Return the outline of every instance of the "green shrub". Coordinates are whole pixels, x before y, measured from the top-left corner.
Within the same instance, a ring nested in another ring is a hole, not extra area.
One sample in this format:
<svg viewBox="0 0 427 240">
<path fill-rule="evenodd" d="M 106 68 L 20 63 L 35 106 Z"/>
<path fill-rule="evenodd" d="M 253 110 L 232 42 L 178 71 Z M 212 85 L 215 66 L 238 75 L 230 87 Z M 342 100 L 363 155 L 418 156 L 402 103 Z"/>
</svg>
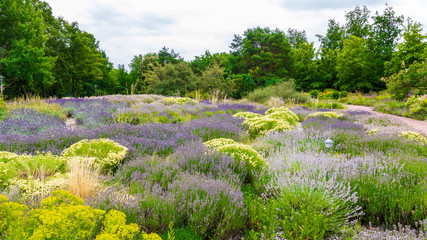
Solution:
<svg viewBox="0 0 427 240">
<path fill-rule="evenodd" d="M 269 116 L 268 117 L 280 120 L 284 120 L 290 124 L 292 126 L 296 126 L 299 120 L 299 117 L 287 108 L 285 107 L 280 107 L 278 108 L 272 107 L 265 112 L 265 116 Z"/>
<path fill-rule="evenodd" d="M 317 98 L 319 95 L 319 91 L 317 90 L 313 90 L 309 92 L 310 96 L 313 98 Z"/>
<path fill-rule="evenodd" d="M 188 103 L 193 105 L 198 103 L 198 101 L 192 99 L 187 97 L 167 97 L 162 99 L 162 103 L 165 105 L 172 105 L 177 104 L 181 105 L 186 104 Z"/>
<path fill-rule="evenodd" d="M 333 99 L 337 99 L 335 100 L 339 99 L 340 95 L 340 92 L 336 90 L 334 91 L 333 91 L 332 95 Z"/>
<path fill-rule="evenodd" d="M 326 193 L 319 189 L 312 189 L 301 186 L 289 186 L 281 192 L 276 201 L 278 212 L 279 221 L 283 231 L 282 236 L 286 239 L 320 239 L 337 234 L 342 226 L 347 222 L 349 217 L 352 213 L 352 208 L 348 206 L 348 203 L 337 197 L 331 196 L 331 193 Z"/>
<path fill-rule="evenodd" d="M 339 98 L 344 98 L 348 96 L 348 92 L 346 91 L 341 91 L 339 94 Z"/>
<path fill-rule="evenodd" d="M 281 107 L 277 108 L 273 107 L 266 111 L 264 116 L 259 114 L 248 112 L 242 112 L 232 115 L 235 117 L 241 117 L 245 118 L 244 125 L 248 125 L 248 131 L 251 137 L 255 138 L 258 136 L 263 135 L 271 131 L 280 131 L 280 132 L 296 128 L 299 118 L 298 116 L 285 107 Z"/>
<path fill-rule="evenodd" d="M 130 224 L 126 224 L 126 215 L 120 211 L 114 210 L 110 210 L 107 215 L 104 210 L 96 209 L 83 205 L 85 201 L 64 190 L 53 191 L 51 196 L 46 198 L 41 201 L 41 207 L 32 209 L 29 211 L 26 205 L 8 201 L 7 197 L 0 195 L 0 239 L 28 239 L 33 240 L 56 239 L 91 239 L 128 240 L 135 239 L 139 234 L 139 227 L 134 223 Z M 147 234 L 142 231 L 139 239 L 151 239 L 155 240 L 162 239 L 156 234 Z"/>
<path fill-rule="evenodd" d="M 223 146 L 231 144 L 236 144 L 237 142 L 232 139 L 224 138 L 218 138 L 205 142 L 204 141 L 204 145 L 210 148 L 212 148 L 216 149 Z"/>
<path fill-rule="evenodd" d="M 427 95 L 422 95 L 424 96 L 413 96 L 407 100 L 407 101 L 405 105 L 408 108 L 412 115 L 417 115 L 417 118 L 422 120 L 427 119 Z"/>
<path fill-rule="evenodd" d="M 265 116 L 261 118 L 256 118 L 248 119 L 244 121 L 244 124 L 249 126 L 248 131 L 251 138 L 255 138 L 259 136 L 265 135 L 268 132 L 272 132 L 277 131 L 281 132 L 294 129 L 295 127 L 289 124 L 289 122 L 275 118 L 271 118 L 267 116 Z"/>
<path fill-rule="evenodd" d="M 332 118 L 339 119 L 343 117 L 345 115 L 340 113 L 334 112 L 315 112 L 317 113 L 313 113 L 307 116 L 310 117 L 315 117 Z"/>
<path fill-rule="evenodd" d="M 103 223 L 103 228 L 100 235 L 96 236 L 96 240 L 116 239 L 119 240 L 132 240 L 139 231 L 138 225 L 134 223 L 127 225 L 126 222 L 126 215 L 122 212 L 112 209 L 105 216 Z M 154 239 L 156 238 L 147 237 L 145 233 L 143 233 L 143 239 Z"/>
<path fill-rule="evenodd" d="M 287 81 L 262 88 L 255 89 L 254 91 L 249 93 L 246 98 L 251 101 L 252 101 L 264 104 L 272 97 L 282 98 L 284 101 L 291 100 L 295 101 L 295 103 L 304 103 L 310 101 L 310 96 L 296 91 L 294 81 Z"/>
<path fill-rule="evenodd" d="M 93 159 L 93 163 L 90 163 L 93 167 L 98 168 L 106 172 L 112 172 L 121 162 L 125 157 L 127 153 L 128 148 L 108 139 L 104 139 L 100 139 L 88 140 L 82 140 L 72 145 L 66 149 L 62 152 L 62 156 L 67 157 L 72 157 L 76 156 L 81 157 L 85 157 L 89 159 Z"/>
<path fill-rule="evenodd" d="M 25 199 L 36 197 L 42 197 L 46 195 L 51 191 L 55 190 L 62 187 L 66 184 L 66 177 L 64 176 L 67 166 L 67 159 L 53 155 L 51 153 L 32 155 L 17 155 L 13 153 L 2 152 L 0 158 L 0 171 L 3 170 L 4 174 L 0 176 L 0 187 L 2 186 L 13 185 L 19 187 Z M 2 161 L 7 163 L 2 163 Z"/>
<path fill-rule="evenodd" d="M 427 138 L 416 132 L 410 131 L 402 131 L 401 136 L 407 139 L 416 141 L 422 144 L 427 144 Z"/>
<path fill-rule="evenodd" d="M 417 161 L 413 163 L 406 163 L 404 167 L 388 162 L 383 163 L 382 165 L 376 166 L 375 174 L 362 174 L 350 181 L 352 188 L 357 192 L 359 199 L 358 205 L 360 205 L 364 214 L 362 218 L 362 223 L 366 224 L 370 222 L 375 225 L 383 225 L 391 227 L 398 224 L 415 226 L 416 222 L 427 218 L 427 196 L 425 192 L 426 187 L 425 180 L 427 167 L 426 163 L 420 163 Z"/>
</svg>

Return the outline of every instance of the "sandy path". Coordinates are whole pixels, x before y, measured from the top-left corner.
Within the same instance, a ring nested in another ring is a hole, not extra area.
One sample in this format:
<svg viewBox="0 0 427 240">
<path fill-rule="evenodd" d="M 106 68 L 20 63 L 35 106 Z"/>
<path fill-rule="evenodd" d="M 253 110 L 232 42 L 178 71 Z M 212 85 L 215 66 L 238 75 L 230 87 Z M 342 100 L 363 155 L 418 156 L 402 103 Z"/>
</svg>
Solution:
<svg viewBox="0 0 427 240">
<path fill-rule="evenodd" d="M 373 114 L 384 117 L 393 118 L 407 125 L 419 133 L 423 134 L 423 135 L 427 136 L 427 122 L 425 122 L 395 115 L 377 112 L 372 110 L 372 107 L 361 106 L 357 105 L 347 105 L 349 111 L 350 110 L 362 110 L 370 112 Z"/>
</svg>

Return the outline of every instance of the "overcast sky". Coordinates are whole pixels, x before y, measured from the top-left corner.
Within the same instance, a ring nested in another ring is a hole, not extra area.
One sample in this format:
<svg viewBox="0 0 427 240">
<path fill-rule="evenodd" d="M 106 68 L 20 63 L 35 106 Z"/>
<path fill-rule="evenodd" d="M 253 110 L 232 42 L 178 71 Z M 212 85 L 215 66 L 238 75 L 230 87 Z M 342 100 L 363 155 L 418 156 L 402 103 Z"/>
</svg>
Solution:
<svg viewBox="0 0 427 240">
<path fill-rule="evenodd" d="M 288 28 L 292 28 L 306 31 L 308 39 L 318 45 L 315 34 L 326 34 L 328 19 L 334 19 L 343 24 L 345 20 L 344 14 L 354 9 L 355 5 L 366 5 L 373 16 L 377 10 L 381 15 L 387 3 L 393 7 L 397 15 L 403 15 L 409 17 L 427 27 L 427 0 L 392 0 L 388 1 L 380 0 L 360 1 L 342 0 L 177 0 L 46 0 L 52 8 L 54 16 L 63 16 L 68 22 L 77 21 L 81 29 L 93 34 L 100 43 L 100 47 L 105 51 L 116 68 L 119 63 L 127 66 L 135 55 L 158 51 L 164 46 L 174 50 L 187 61 L 191 60 L 208 50 L 212 53 L 221 52 L 229 52 L 229 46 L 235 34 L 242 35 L 245 30 L 258 26 L 265 27 L 278 28 L 286 32 Z"/>
</svg>

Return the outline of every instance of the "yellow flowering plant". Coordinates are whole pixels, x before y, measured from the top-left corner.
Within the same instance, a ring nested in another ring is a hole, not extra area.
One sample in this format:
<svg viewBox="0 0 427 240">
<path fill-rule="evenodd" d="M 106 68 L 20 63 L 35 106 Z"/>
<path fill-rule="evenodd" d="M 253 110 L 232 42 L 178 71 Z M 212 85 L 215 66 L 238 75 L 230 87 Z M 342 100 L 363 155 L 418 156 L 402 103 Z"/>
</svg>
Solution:
<svg viewBox="0 0 427 240">
<path fill-rule="evenodd" d="M 295 129 L 297 126 L 299 120 L 298 116 L 285 107 L 281 107 L 277 108 L 273 107 L 266 111 L 265 115 L 262 115 L 250 112 L 240 112 L 233 115 L 234 117 L 238 117 L 245 118 L 244 125 L 248 126 L 249 135 L 253 138 L 264 135 L 269 132 L 276 131 L 281 131 L 279 132 Z"/>
<path fill-rule="evenodd" d="M 310 117 L 315 117 L 332 118 L 339 119 L 345 116 L 344 115 L 344 114 L 339 113 L 335 112 L 315 112 L 317 113 L 313 113 L 307 116 Z"/>
<path fill-rule="evenodd" d="M 187 97 L 166 97 L 162 99 L 162 103 L 165 105 L 172 105 L 177 104 L 181 105 L 186 104 L 191 104 L 193 105 L 198 103 L 198 101 L 192 99 Z"/>
<path fill-rule="evenodd" d="M 416 132 L 412 131 L 402 131 L 400 136 L 401 136 L 407 139 L 416 141 L 422 144 L 427 144 L 427 138 L 424 136 Z"/>
<path fill-rule="evenodd" d="M 125 157 L 127 153 L 128 148 L 117 143 L 109 139 L 101 138 L 102 139 L 86 140 L 82 140 L 72 145 L 63 151 L 61 155 L 65 157 L 77 157 L 92 158 L 92 163 L 93 167 L 98 168 L 105 172 L 112 172 L 121 162 Z"/>
</svg>

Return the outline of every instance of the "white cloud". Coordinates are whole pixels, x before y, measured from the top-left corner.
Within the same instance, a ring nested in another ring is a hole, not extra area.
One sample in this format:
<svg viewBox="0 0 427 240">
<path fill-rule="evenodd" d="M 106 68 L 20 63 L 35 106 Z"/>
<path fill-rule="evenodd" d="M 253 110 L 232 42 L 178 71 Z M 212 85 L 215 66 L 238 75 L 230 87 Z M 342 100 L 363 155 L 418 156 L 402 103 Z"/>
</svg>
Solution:
<svg viewBox="0 0 427 240">
<path fill-rule="evenodd" d="M 100 41 L 100 47 L 105 50 L 111 61 L 115 64 L 128 64 L 135 55 L 158 51 L 164 46 L 173 49 L 186 59 L 190 60 L 208 50 L 213 53 L 218 52 L 228 52 L 234 34 L 241 34 L 249 28 L 259 26 L 263 27 L 278 28 L 285 31 L 289 28 L 305 30 L 310 41 L 317 41 L 314 34 L 322 34 L 326 32 L 328 20 L 333 18 L 344 24 L 344 13 L 353 10 L 355 5 L 366 5 L 373 15 L 376 11 L 383 12 L 386 2 L 382 0 L 364 1 L 330 0 L 220 0 L 213 1 L 187 0 L 159 0 L 155 1 L 141 0 L 47 0 L 53 10 L 54 16 L 62 16 L 69 21 L 77 21 L 82 29 L 91 33 Z M 398 15 L 409 16 L 423 25 L 427 24 L 424 12 L 427 7 L 425 0 L 390 0 L 389 5 L 393 6 Z"/>
</svg>

